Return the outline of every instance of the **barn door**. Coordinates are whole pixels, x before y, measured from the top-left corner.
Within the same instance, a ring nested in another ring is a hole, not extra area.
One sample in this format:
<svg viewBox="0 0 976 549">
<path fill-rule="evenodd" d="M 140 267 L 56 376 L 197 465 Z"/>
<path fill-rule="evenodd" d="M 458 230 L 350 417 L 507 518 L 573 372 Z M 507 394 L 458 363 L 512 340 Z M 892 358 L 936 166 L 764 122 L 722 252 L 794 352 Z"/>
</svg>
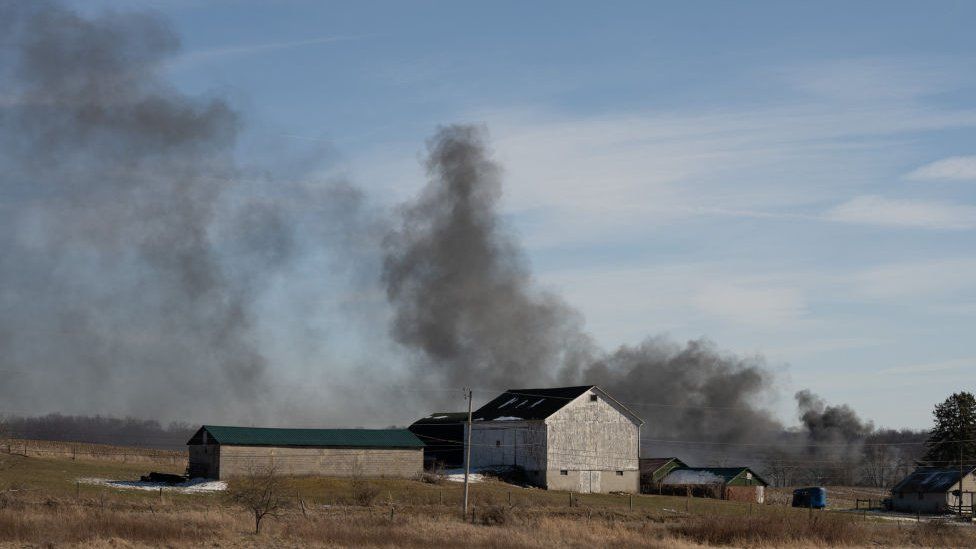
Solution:
<svg viewBox="0 0 976 549">
<path fill-rule="evenodd" d="M 579 485 L 578 492 L 583 493 L 590 493 L 590 480 L 589 471 L 579 471 Z"/>
<path fill-rule="evenodd" d="M 584 470 L 579 472 L 579 493 L 599 493 L 601 488 L 601 471 L 588 471 Z"/>
<path fill-rule="evenodd" d="M 503 431 L 502 444 L 502 464 L 507 465 L 517 465 L 516 460 L 516 443 L 517 429 L 507 429 Z"/>
</svg>

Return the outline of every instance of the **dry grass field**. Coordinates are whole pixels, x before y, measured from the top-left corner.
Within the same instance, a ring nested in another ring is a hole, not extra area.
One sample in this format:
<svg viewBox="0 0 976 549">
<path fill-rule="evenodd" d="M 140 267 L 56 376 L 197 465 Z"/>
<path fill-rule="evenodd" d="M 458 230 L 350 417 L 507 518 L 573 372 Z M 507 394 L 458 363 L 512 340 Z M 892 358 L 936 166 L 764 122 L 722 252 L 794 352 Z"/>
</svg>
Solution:
<svg viewBox="0 0 976 549">
<path fill-rule="evenodd" d="M 906 523 L 878 520 L 842 513 L 797 511 L 781 505 L 758 505 L 664 496 L 634 496 L 614 495 L 584 495 L 571 499 L 568 493 L 515 487 L 493 480 L 472 486 L 474 520 L 462 521 L 458 513 L 462 487 L 454 483 L 431 483 L 418 480 L 283 478 L 283 507 L 279 517 L 265 519 L 261 534 L 254 534 L 253 516 L 222 493 L 188 494 L 118 489 L 77 483 L 75 479 L 91 477 L 130 481 L 151 470 L 180 472 L 168 457 L 155 463 L 107 460 L 9 455 L 0 453 L 0 545 L 22 547 L 97 546 L 126 547 L 156 546 L 379 547 L 700 547 L 704 546 L 779 547 L 893 546 L 950 547 L 976 546 L 976 529 L 971 525 L 932 522 Z"/>
</svg>

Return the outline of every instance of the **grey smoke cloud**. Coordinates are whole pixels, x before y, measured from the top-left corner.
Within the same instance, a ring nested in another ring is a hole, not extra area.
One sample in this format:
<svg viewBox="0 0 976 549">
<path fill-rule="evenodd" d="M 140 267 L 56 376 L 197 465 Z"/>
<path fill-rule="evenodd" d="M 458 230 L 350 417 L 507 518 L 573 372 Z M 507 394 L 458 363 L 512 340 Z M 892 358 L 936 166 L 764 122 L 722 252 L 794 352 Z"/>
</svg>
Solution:
<svg viewBox="0 0 976 549">
<path fill-rule="evenodd" d="M 772 376 L 760 357 L 741 358 L 721 352 L 705 339 L 680 345 L 662 338 L 649 338 L 635 346 L 623 346 L 611 352 L 600 350 L 583 328 L 583 316 L 555 295 L 537 288 L 521 247 L 498 215 L 501 169 L 491 158 L 483 127 L 458 125 L 441 128 L 428 143 L 427 169 L 430 181 L 417 199 L 403 208 L 401 226 L 387 238 L 384 280 L 394 311 L 392 334 L 397 341 L 416 352 L 417 373 L 445 384 L 496 388 L 543 386 L 553 384 L 599 384 L 626 403 L 633 403 L 649 421 L 645 433 L 660 437 L 682 437 L 726 441 L 754 439 L 762 433 L 782 430 L 782 426 L 758 405 L 770 393 Z"/>
<path fill-rule="evenodd" d="M 0 2 L 0 76 L 0 347 L 0 398 L 9 412 L 117 413 L 153 418 L 280 424 L 388 424 L 459 403 L 443 389 L 468 385 L 483 389 L 590 383 L 601 385 L 648 420 L 645 437 L 733 442 L 777 440 L 784 427 L 761 406 L 775 396 L 773 376 L 761 357 L 731 355 L 704 339 L 681 344 L 657 336 L 612 350 L 601 349 L 586 331 L 581 313 L 537 284 L 518 239 L 499 214 L 503 170 L 492 158 L 484 127 L 458 125 L 441 128 L 427 143 L 428 186 L 391 216 L 371 211 L 363 192 L 349 184 L 290 187 L 270 174 L 240 166 L 234 157 L 242 117 L 224 99 L 188 97 L 166 82 L 159 69 L 179 51 L 179 40 L 169 25 L 154 15 L 113 13 L 86 19 L 52 2 Z M 314 364 L 323 375 L 298 388 L 281 386 L 280 366 L 298 354 L 317 357 L 323 335 L 308 323 L 323 293 L 337 289 L 327 268 L 354 279 L 365 296 L 381 285 L 390 306 L 380 313 L 352 300 L 344 311 L 381 332 L 389 314 L 389 334 L 409 363 L 408 376 L 398 369 L 401 356 L 366 356 L 354 376 L 341 376 L 328 364 Z M 278 304 L 296 324 L 278 332 L 293 352 L 284 359 L 262 345 L 259 301 L 283 273 L 325 249 L 339 260 L 319 263 L 324 290 L 304 287 Z M 828 407 L 809 394 L 799 399 L 805 430 L 817 441 L 865 431 L 848 407 Z M 398 383 L 435 389 L 407 396 L 394 392 L 381 399 L 361 399 Z"/>
<path fill-rule="evenodd" d="M 243 418 L 261 414 L 267 362 L 255 342 L 253 299 L 270 274 L 288 262 L 293 251 L 291 229 L 272 203 L 229 203 L 239 172 L 232 156 L 240 124 L 239 115 L 221 98 L 197 99 L 182 95 L 159 76 L 159 65 L 178 50 L 179 42 L 171 28 L 157 17 L 140 14 L 108 14 L 89 19 L 49 2 L 4 2 L 0 7 L 4 33 L 2 60 L 4 105 L 0 108 L 0 178 L 4 214 L 0 220 L 0 338 L 4 343 L 0 369 L 8 372 L 0 396 L 13 409 L 36 408 L 38 396 L 51 405 L 172 417 L 174 408 L 191 417 L 222 409 Z"/>
<path fill-rule="evenodd" d="M 828 405 L 825 400 L 810 391 L 805 389 L 796 393 L 795 398 L 797 402 L 799 417 L 811 440 L 815 442 L 844 443 L 851 443 L 862 440 L 874 431 L 874 423 L 862 421 L 855 411 L 846 404 L 838 405 Z"/>
<path fill-rule="evenodd" d="M 567 349 L 579 338 L 578 315 L 556 296 L 534 288 L 527 263 L 513 237 L 500 222 L 496 205 L 501 195 L 500 168 L 490 158 L 480 129 L 472 126 L 443 127 L 428 143 L 428 159 L 426 165 L 430 180 L 417 200 L 402 209 L 402 225 L 385 240 L 386 257 L 382 274 L 388 297 L 394 307 L 392 335 L 399 343 L 420 352 L 419 363 L 428 366 L 434 378 L 448 385 L 476 384 L 497 387 L 547 384 L 554 381 Z"/>
</svg>

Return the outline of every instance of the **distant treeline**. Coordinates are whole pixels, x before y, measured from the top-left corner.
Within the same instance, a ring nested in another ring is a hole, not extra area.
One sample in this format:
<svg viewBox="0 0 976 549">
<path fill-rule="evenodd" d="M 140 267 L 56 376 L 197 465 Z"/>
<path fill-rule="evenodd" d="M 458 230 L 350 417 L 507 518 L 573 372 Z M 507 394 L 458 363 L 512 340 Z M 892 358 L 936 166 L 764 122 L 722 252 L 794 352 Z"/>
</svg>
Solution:
<svg viewBox="0 0 976 549">
<path fill-rule="evenodd" d="M 774 485 L 785 486 L 800 484 L 827 484 L 869 486 L 883 488 L 888 488 L 916 468 L 925 453 L 929 431 L 906 429 L 870 429 L 856 436 L 842 437 L 831 436 L 815 439 L 796 437 L 796 445 L 775 448 L 757 461 L 761 463 L 760 468 Z"/>
<path fill-rule="evenodd" d="M 186 442 L 194 432 L 194 427 L 186 423 L 174 422 L 164 427 L 158 421 L 133 418 L 122 418 L 98 416 L 81 416 L 54 414 L 31 417 L 9 416 L 2 418 L 8 436 L 15 438 L 80 442 L 163 449 L 185 449 Z"/>
</svg>

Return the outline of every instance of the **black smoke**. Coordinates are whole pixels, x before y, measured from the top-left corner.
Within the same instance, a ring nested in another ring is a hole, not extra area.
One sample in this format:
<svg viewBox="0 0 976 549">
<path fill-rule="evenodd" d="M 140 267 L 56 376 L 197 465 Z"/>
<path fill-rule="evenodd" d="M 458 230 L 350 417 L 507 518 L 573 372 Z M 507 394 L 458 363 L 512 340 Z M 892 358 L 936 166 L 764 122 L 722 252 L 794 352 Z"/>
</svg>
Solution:
<svg viewBox="0 0 976 549">
<path fill-rule="evenodd" d="M 492 159 L 483 127 L 449 125 L 429 140 L 426 165 L 429 181 L 418 197 L 389 216 L 370 212 L 364 193 L 349 184 L 294 186 L 236 159 L 244 117 L 221 97 L 190 97 L 166 81 L 165 67 L 181 49 L 177 35 L 165 21 L 152 14 L 111 13 L 85 18 L 55 3 L 0 1 L 0 393 L 4 413 L 68 412 L 129 414 L 153 418 L 276 424 L 383 424 L 408 422 L 410 415 L 458 405 L 445 389 L 469 385 L 485 400 L 504 388 L 591 383 L 601 385 L 647 420 L 644 438 L 654 451 L 721 458 L 731 447 L 682 447 L 681 441 L 779 445 L 785 429 L 764 407 L 775 398 L 774 377 L 762 357 L 726 354 L 705 338 L 680 344 L 660 337 L 602 350 L 586 331 L 582 314 L 536 282 L 518 239 L 499 212 L 503 171 Z M 330 268 L 357 279 L 364 303 L 379 282 L 390 307 L 377 316 L 353 299 L 342 310 L 365 317 L 369 335 L 383 330 L 388 312 L 397 355 L 384 354 L 387 338 L 375 338 L 376 355 L 352 360 L 362 369 L 343 378 L 322 355 L 323 330 L 306 321 L 336 286 Z M 802 441 L 846 441 L 861 431 L 852 411 L 804 398 Z M 261 302 L 296 265 L 321 277 L 319 289 L 279 283 L 276 322 L 289 317 L 294 325 L 277 331 L 288 354 L 278 355 L 266 345 L 268 327 L 261 325 Z M 433 388 L 403 402 L 366 397 L 393 383 Z M 282 370 L 298 371 L 297 354 L 308 376 L 301 388 L 281 386 Z M 325 250 L 337 257 L 336 263 L 306 261 Z M 300 178 L 301 162 L 290 168 L 288 179 Z M 408 376 L 400 375 L 400 362 L 408 362 Z M 285 300 L 280 287 L 296 287 Z"/>
<path fill-rule="evenodd" d="M 862 421 L 855 411 L 847 405 L 828 405 L 825 400 L 808 390 L 801 390 L 794 395 L 798 406 L 799 417 L 812 442 L 820 444 L 835 444 L 854 443 L 863 439 L 874 431 L 874 423 Z"/>
<path fill-rule="evenodd" d="M 515 239 L 500 221 L 497 209 L 501 194 L 500 167 L 490 159 L 481 129 L 473 126 L 453 126 L 440 130 L 428 143 L 427 171 L 431 179 L 416 201 L 402 208 L 402 226 L 387 237 L 383 276 L 389 301 L 394 305 L 392 336 L 400 343 L 419 352 L 420 374 L 432 381 L 449 385 L 477 384 L 482 387 L 546 385 L 555 381 L 562 363 L 579 338 L 578 315 L 556 296 L 535 288 L 525 259 Z"/>
<path fill-rule="evenodd" d="M 387 238 L 384 280 L 394 311 L 392 332 L 396 340 L 414 351 L 417 375 L 440 384 L 482 387 L 493 390 L 564 384 L 599 384 L 649 421 L 644 434 L 654 438 L 729 441 L 756 439 L 757 434 L 782 429 L 781 425 L 759 406 L 769 395 L 773 378 L 760 357 L 739 357 L 721 352 L 705 339 L 681 345 L 661 338 L 649 338 L 635 346 L 623 346 L 611 352 L 600 350 L 583 328 L 583 316 L 557 296 L 538 287 L 533 278 L 523 251 L 499 214 L 501 168 L 491 159 L 483 127 L 458 125 L 441 128 L 428 143 L 427 169 L 430 181 L 416 200 L 403 208 L 401 226 Z"/>
</svg>

